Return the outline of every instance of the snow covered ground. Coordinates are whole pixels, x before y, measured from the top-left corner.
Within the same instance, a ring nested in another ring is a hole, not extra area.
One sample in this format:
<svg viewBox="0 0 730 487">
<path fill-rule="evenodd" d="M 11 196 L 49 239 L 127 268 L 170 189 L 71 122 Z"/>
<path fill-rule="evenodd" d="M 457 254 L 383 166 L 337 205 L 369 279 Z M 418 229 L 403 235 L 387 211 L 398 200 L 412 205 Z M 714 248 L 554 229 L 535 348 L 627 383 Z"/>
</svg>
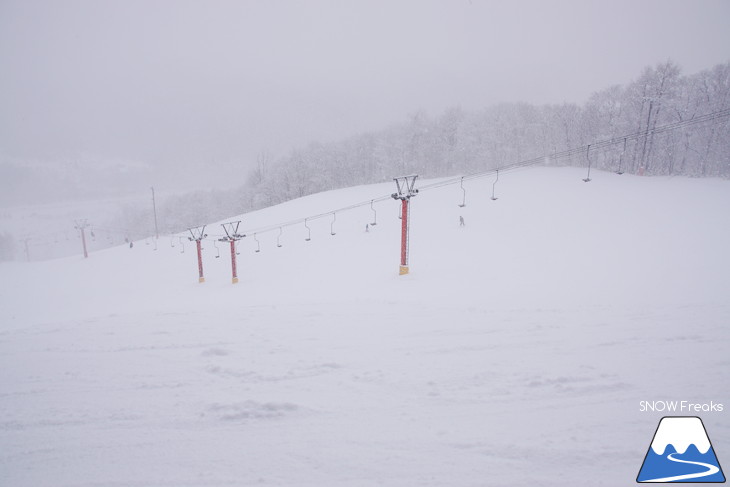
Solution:
<svg viewBox="0 0 730 487">
<path fill-rule="evenodd" d="M 399 240 L 398 204 L 391 200 L 375 204 L 378 224 L 365 233 L 365 224 L 374 218 L 369 206 L 338 213 L 330 236 L 331 216 L 311 221 L 311 242 L 303 225 L 283 228 L 276 248 L 277 231 L 258 234 L 260 253 L 251 235 L 240 242 L 239 284 L 231 284 L 228 244 L 204 243 L 205 284 L 198 284 L 194 245 L 162 237 L 155 252 L 152 245 L 113 248 L 81 257 L 34 263 L 2 263 L 0 272 L 0 485 L 7 486 L 439 486 L 612 486 L 633 484 L 662 412 L 639 412 L 639 401 L 666 400 L 724 403 L 726 412 L 700 413 L 721 464 L 730 462 L 730 352 L 730 225 L 730 181 L 645 177 L 594 172 L 592 183 L 583 184 L 584 171 L 571 168 L 536 168 L 501 174 L 495 201 L 491 201 L 492 179 L 465 182 L 467 206 L 462 209 L 459 185 L 421 192 L 412 202 L 411 275 L 398 276 Z M 242 230 L 294 220 L 392 193 L 389 184 L 352 188 L 315 195 L 243 216 Z M 221 226 L 210 224 L 208 234 L 222 233 Z"/>
<path fill-rule="evenodd" d="M 117 221 L 123 213 L 143 206 L 138 196 L 118 196 L 105 199 L 70 201 L 59 203 L 44 203 L 0 208 L 0 228 L 16 238 L 15 259 L 37 261 L 67 257 L 78 253 L 81 248 L 80 233 L 75 228 L 76 220 L 82 215 L 95 225 L 86 229 L 87 246 L 91 252 L 121 244 L 126 236 L 123 230 L 110 233 L 104 229 L 112 225 L 109 221 L 116 216 Z M 149 229 L 154 229 L 154 221 L 151 216 Z M 28 238 L 28 249 L 27 254 L 24 242 Z M 143 204 L 150 206 L 146 199 Z M 91 234 L 95 229 L 96 235 Z"/>
</svg>

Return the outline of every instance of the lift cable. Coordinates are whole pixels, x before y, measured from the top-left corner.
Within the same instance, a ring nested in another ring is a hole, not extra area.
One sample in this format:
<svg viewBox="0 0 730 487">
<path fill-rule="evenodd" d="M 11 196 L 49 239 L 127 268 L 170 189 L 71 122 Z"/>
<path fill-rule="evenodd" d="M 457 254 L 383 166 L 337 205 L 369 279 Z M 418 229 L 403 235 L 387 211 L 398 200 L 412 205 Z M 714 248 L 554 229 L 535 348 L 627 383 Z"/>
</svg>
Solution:
<svg viewBox="0 0 730 487">
<path fill-rule="evenodd" d="M 703 123 L 716 122 L 730 117 L 730 108 L 719 111 L 664 125 L 653 129 L 645 130 L 597 142 L 552 153 L 502 166 L 498 168 L 462 176 L 441 179 L 419 187 L 419 191 L 426 191 L 456 184 L 461 184 L 465 181 L 482 178 L 509 171 L 515 171 L 543 163 L 547 160 L 554 160 L 566 158 L 581 154 L 587 154 L 589 150 L 594 154 L 606 151 L 619 144 L 625 145 L 627 140 L 639 140 L 646 137 L 671 131 Z M 335 213 L 348 211 L 365 206 L 373 208 L 373 204 L 392 199 L 392 195 L 388 194 L 350 205 L 326 211 L 305 217 L 255 228 L 247 229 L 244 234 L 264 233 L 279 230 L 279 234 L 277 238 L 277 246 L 281 246 L 280 239 L 283 233 L 283 228 L 323 218 L 336 218 Z M 331 233 L 333 232 L 331 223 Z"/>
</svg>

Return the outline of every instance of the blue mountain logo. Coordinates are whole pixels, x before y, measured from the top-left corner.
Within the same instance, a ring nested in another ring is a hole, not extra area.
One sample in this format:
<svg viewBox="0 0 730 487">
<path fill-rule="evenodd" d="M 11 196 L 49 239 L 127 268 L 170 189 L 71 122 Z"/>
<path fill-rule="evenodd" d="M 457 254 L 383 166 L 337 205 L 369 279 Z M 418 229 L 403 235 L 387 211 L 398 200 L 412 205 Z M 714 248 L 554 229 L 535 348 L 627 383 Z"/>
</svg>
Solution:
<svg viewBox="0 0 730 487">
<path fill-rule="evenodd" d="M 700 417 L 663 417 L 660 421 L 637 478 L 637 483 L 667 483 L 672 482 L 695 483 L 724 483 L 726 479 Z"/>
</svg>

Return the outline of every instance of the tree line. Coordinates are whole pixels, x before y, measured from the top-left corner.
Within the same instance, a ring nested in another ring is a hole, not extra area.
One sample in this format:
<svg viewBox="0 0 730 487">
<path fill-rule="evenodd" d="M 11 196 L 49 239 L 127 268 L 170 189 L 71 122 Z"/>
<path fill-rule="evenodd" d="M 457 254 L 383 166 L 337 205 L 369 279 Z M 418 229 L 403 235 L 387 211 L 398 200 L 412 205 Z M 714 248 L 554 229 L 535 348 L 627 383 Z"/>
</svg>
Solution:
<svg viewBox="0 0 730 487">
<path fill-rule="evenodd" d="M 274 161 L 267 153 L 259 154 L 257 163 L 242 187 L 232 191 L 200 192 L 193 196 L 197 205 L 189 205 L 190 195 L 169 200 L 163 207 L 161 218 L 167 231 L 180 231 L 190 226 L 220 219 L 322 191 L 362 184 L 390 181 L 394 176 L 416 173 L 424 178 L 467 174 L 496 169 L 507 165 L 630 134 L 647 133 L 644 137 L 632 138 L 591 155 L 592 167 L 648 175 L 682 175 L 694 177 L 730 177 L 730 124 L 727 117 L 717 121 L 659 133 L 652 133 L 658 127 L 730 108 L 730 62 L 690 75 L 683 75 L 675 63 L 668 61 L 644 69 L 640 76 L 629 84 L 612 86 L 595 93 L 583 104 L 568 103 L 538 106 L 524 103 L 506 103 L 470 111 L 455 106 L 432 118 L 423 112 L 412 113 L 405 122 L 376 132 L 363 133 L 332 143 L 311 142 Z M 587 154 L 576 154 L 567 159 L 548 160 L 550 164 L 585 166 Z"/>
<path fill-rule="evenodd" d="M 275 161 L 262 154 L 241 191 L 241 208 L 247 210 L 259 208 L 321 191 L 360 184 L 387 181 L 398 175 L 416 173 L 425 178 L 479 172 L 605 140 L 641 132 L 649 134 L 597 154 L 592 163 L 595 167 L 615 170 L 620 163 L 624 172 L 650 175 L 683 175 L 695 177 L 730 177 L 730 125 L 725 118 L 721 122 L 656 134 L 651 133 L 657 127 L 730 108 L 730 61 L 693 75 L 683 76 L 678 66 L 669 61 L 645 68 L 638 78 L 625 86 L 616 85 L 594 93 L 584 105 L 569 103 L 539 106 L 522 103 L 499 104 L 475 112 L 452 107 L 433 119 L 422 112 L 412 114 L 405 123 L 377 132 L 360 134 L 341 141 L 325 144 L 314 142 Z M 586 164 L 580 155 L 567 162 L 574 165 Z"/>
</svg>

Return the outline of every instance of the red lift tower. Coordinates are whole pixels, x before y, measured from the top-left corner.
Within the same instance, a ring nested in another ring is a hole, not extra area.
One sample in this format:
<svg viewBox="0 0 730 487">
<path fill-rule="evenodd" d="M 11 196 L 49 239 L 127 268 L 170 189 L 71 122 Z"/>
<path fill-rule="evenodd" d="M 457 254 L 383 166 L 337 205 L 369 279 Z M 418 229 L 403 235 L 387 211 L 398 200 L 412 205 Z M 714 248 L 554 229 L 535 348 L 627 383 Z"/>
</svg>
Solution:
<svg viewBox="0 0 730 487">
<path fill-rule="evenodd" d="M 199 276 L 199 283 L 205 282 L 204 274 L 203 273 L 202 254 L 201 241 L 208 236 L 205 233 L 205 224 L 201 227 L 191 228 L 188 229 L 191 235 L 188 239 L 196 242 Z"/>
<path fill-rule="evenodd" d="M 236 242 L 246 236 L 244 235 L 238 234 L 238 229 L 241 221 L 235 221 L 221 224 L 227 236 L 218 240 L 222 241 L 226 241 L 230 242 L 230 247 L 232 271 L 232 283 L 235 284 L 239 282 L 237 274 L 236 251 Z"/>
<path fill-rule="evenodd" d="M 394 178 L 397 186 L 397 192 L 390 195 L 396 200 L 401 200 L 401 243 L 400 266 L 399 274 L 404 275 L 409 273 L 409 214 L 410 210 L 409 205 L 410 199 L 418 194 L 418 189 L 414 188 L 417 175 L 412 175 Z"/>
</svg>

